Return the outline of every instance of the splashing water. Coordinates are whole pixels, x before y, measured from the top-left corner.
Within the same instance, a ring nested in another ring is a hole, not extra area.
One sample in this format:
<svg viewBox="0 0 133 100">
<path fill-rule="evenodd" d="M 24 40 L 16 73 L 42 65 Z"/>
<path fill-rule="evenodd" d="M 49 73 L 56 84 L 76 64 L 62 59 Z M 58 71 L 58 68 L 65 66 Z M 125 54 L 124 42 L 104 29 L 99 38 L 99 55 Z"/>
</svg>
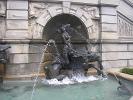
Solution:
<svg viewBox="0 0 133 100">
<path fill-rule="evenodd" d="M 72 79 L 73 80 L 76 82 L 80 83 L 84 82 L 88 82 L 98 80 L 98 78 L 93 76 L 90 76 L 86 77 L 83 75 L 78 74 L 77 76 L 73 76 Z"/>
<path fill-rule="evenodd" d="M 87 77 L 80 73 L 80 74 L 73 75 L 71 78 L 67 77 L 66 77 L 61 81 L 56 80 L 58 79 L 53 79 L 47 80 L 45 79 L 41 82 L 48 85 L 64 85 L 77 83 L 88 82 L 98 80 L 99 78 L 92 76 L 87 76 Z M 32 92 L 31 97 L 31 99 L 29 100 L 32 100 L 35 93 L 35 88 L 38 80 L 39 74 L 41 67 L 40 67 L 43 61 L 44 55 L 45 51 L 46 53 L 47 47 L 51 44 L 49 43 L 54 43 L 55 49 L 59 57 L 60 55 L 59 54 L 56 46 L 54 40 L 49 40 L 45 47 L 43 51 L 43 56 L 42 54 L 41 60 L 39 64 L 38 70 L 36 75 L 34 83 Z M 103 80 L 106 80 L 102 78 L 100 78 Z"/>
<path fill-rule="evenodd" d="M 42 83 L 46 85 L 65 85 L 78 83 L 87 82 L 98 80 L 100 78 L 93 76 L 86 76 L 82 75 L 78 74 L 80 75 L 75 75 L 70 78 L 69 77 L 65 77 L 62 81 L 58 81 L 56 78 L 52 79 L 47 80 L 49 79 L 43 79 Z"/>
</svg>

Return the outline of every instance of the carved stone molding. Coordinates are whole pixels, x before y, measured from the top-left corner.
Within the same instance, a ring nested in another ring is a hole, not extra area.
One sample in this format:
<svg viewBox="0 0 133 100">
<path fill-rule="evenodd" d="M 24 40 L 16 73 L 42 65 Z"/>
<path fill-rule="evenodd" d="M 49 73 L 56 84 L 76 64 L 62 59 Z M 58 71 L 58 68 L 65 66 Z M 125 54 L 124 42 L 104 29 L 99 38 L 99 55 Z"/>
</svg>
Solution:
<svg viewBox="0 0 133 100">
<path fill-rule="evenodd" d="M 75 16 L 81 20 L 85 25 L 88 31 L 88 35 L 92 34 L 95 39 L 95 37 L 94 36 L 97 31 L 98 27 L 96 23 L 95 25 L 95 20 L 96 22 L 98 21 L 93 19 L 95 18 L 99 18 L 99 12 L 98 8 L 94 7 L 84 6 L 74 5 L 74 6 L 69 2 L 64 2 L 61 4 L 56 4 L 58 5 L 54 4 L 40 3 L 31 3 L 30 6 L 30 17 L 29 28 L 30 26 L 29 30 L 31 34 L 32 33 L 33 40 L 34 39 L 42 39 L 43 31 L 44 28 L 47 23 L 51 18 L 60 14 L 70 14 Z"/>
<path fill-rule="evenodd" d="M 48 8 L 48 4 L 46 3 L 30 3 L 29 7 L 29 11 L 30 17 L 29 15 L 30 18 L 34 17 L 38 17 L 44 10 Z"/>
<path fill-rule="evenodd" d="M 84 6 L 81 8 L 86 12 L 93 18 L 99 18 L 100 16 L 99 15 L 99 11 L 97 7 Z"/>
<path fill-rule="evenodd" d="M 6 5 L 4 1 L 0 1 L 0 17 L 5 17 L 6 9 Z"/>
<path fill-rule="evenodd" d="M 133 22 L 131 21 L 127 18 L 120 14 L 118 14 L 118 32 L 120 37 L 123 38 L 133 38 Z"/>
</svg>

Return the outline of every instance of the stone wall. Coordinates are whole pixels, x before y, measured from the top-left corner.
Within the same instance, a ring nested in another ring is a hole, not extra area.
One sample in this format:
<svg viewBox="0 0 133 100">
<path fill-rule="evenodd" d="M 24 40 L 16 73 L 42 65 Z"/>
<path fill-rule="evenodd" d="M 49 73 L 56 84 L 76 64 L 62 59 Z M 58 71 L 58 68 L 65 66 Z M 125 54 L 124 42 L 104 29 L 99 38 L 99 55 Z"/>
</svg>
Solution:
<svg viewBox="0 0 133 100">
<path fill-rule="evenodd" d="M 133 53 L 133 48 L 132 50 L 133 44 L 128 44 L 124 43 L 120 44 L 115 43 L 117 44 L 104 44 L 102 45 L 103 53 L 102 55 L 103 59 L 103 65 L 107 67 L 104 68 L 115 67 L 132 67 L 133 65 L 132 60 L 133 62 L 133 55 L 132 57 Z"/>
<path fill-rule="evenodd" d="M 132 60 L 133 62 L 133 48 L 132 50 L 133 42 L 133 17 L 131 13 L 133 10 L 132 0 L 120 0 L 118 5 L 115 10 L 113 10 L 114 8 L 109 10 L 105 9 L 110 15 L 114 17 L 114 16 L 118 16 L 114 18 L 116 19 L 111 21 L 112 22 L 117 21 L 109 27 L 111 29 L 109 30 L 116 31 L 117 33 L 117 38 L 114 40 L 110 40 L 104 41 L 104 43 L 102 45 L 102 51 L 103 51 L 102 55 L 103 61 L 103 66 L 104 64 L 105 68 L 114 67 L 132 67 L 133 65 Z M 105 12 L 107 12 L 106 11 L 102 10 Z M 109 37 L 111 36 L 109 35 L 108 35 Z M 106 29 L 101 29 L 104 30 Z M 108 33 L 110 33 L 109 31 Z M 115 35 L 114 37 L 116 37 Z"/>
<path fill-rule="evenodd" d="M 9 0 L 8 2 L 7 0 L 7 6 L 6 15 L 7 13 L 6 18 L 6 23 L 7 27 L 6 34 L 5 38 L 10 39 L 24 39 L 28 38 L 28 1 L 13 1 Z"/>
<path fill-rule="evenodd" d="M 0 29 L 0 39 L 2 39 L 4 37 L 6 29 L 5 30 L 6 21 L 5 17 L 7 16 L 5 16 L 6 12 L 6 2 L 4 1 L 0 1 L 0 24 L 1 22 L 0 26 L 1 24 Z"/>
<path fill-rule="evenodd" d="M 29 0 L 0 0 L 0 43 L 6 43 L 12 46 L 9 52 L 9 56 L 10 60 L 7 65 L 6 72 L 9 75 L 21 75 L 30 74 L 36 72 L 39 65 L 41 54 L 41 49 L 46 43 L 43 38 L 43 30 L 48 21 L 59 14 L 69 14 L 73 15 L 82 21 L 87 29 L 87 34 L 89 35 L 89 39 L 93 40 L 96 44 L 103 43 L 93 48 L 94 49 L 99 48 L 102 53 L 103 64 L 105 68 L 118 67 L 133 66 L 133 42 L 132 38 L 133 28 L 133 14 L 132 16 L 133 6 L 131 1 L 119 0 L 99 0 L 84 0 Z M 38 45 L 40 48 L 39 50 Z M 129 33 L 124 33 L 127 32 Z"/>
<path fill-rule="evenodd" d="M 6 74 L 9 75 L 20 75 L 28 73 L 30 73 L 30 71 L 28 70 L 27 72 L 27 68 L 28 69 L 33 69 L 26 66 L 29 64 L 29 59 L 28 55 L 29 53 L 29 43 L 27 42 L 23 42 L 25 41 L 29 38 L 28 27 L 28 1 L 24 0 L 0 0 L 0 33 L 1 43 L 5 43 L 10 45 L 11 47 L 11 49 L 9 49 L 9 54 L 8 52 L 9 57 L 9 61 L 6 67 Z"/>
<path fill-rule="evenodd" d="M 109 6 L 111 7 L 103 7 L 105 6 L 101 7 L 101 28 L 102 26 L 101 30 L 102 34 L 101 32 L 102 36 L 102 39 L 118 39 L 117 26 L 117 18 L 116 7 L 112 6 L 114 7 Z"/>
</svg>

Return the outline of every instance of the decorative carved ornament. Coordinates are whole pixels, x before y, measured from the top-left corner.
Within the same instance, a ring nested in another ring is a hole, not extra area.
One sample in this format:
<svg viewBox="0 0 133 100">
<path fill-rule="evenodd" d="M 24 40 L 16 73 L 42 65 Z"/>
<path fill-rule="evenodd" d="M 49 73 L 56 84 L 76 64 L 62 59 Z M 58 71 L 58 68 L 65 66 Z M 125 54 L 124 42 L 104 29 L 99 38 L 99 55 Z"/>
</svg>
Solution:
<svg viewBox="0 0 133 100">
<path fill-rule="evenodd" d="M 100 16 L 99 15 L 99 11 L 97 7 L 84 6 L 82 7 L 81 7 L 84 11 L 88 13 L 91 17 L 95 19 L 95 18 L 99 18 Z"/>
<path fill-rule="evenodd" d="M 4 1 L 0 1 L 0 17 L 5 17 L 6 8 L 5 7 L 5 2 Z"/>
<path fill-rule="evenodd" d="M 118 15 L 118 30 L 119 36 L 125 38 L 123 37 L 133 38 L 133 22 L 127 18 L 119 14 Z"/>
<path fill-rule="evenodd" d="M 31 3 L 29 7 L 30 17 L 30 18 L 35 17 L 37 18 L 44 10 L 48 8 L 48 4 L 46 3 Z"/>
</svg>

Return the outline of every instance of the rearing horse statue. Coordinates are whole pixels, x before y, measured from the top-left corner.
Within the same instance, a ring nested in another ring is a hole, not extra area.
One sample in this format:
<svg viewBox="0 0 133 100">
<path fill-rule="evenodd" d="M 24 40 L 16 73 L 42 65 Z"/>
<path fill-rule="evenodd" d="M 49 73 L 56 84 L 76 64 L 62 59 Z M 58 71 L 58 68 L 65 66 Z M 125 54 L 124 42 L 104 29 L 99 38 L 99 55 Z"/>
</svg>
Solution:
<svg viewBox="0 0 133 100">
<path fill-rule="evenodd" d="M 95 53 L 89 52 L 91 51 L 85 52 L 79 52 L 74 49 L 72 44 L 71 41 L 71 36 L 68 34 L 73 34 L 71 33 L 74 29 L 69 25 L 71 24 L 65 24 L 67 25 L 62 25 L 58 30 L 58 34 L 59 32 L 62 36 L 64 42 L 63 55 L 62 57 L 59 53 L 53 58 L 55 58 L 50 67 L 46 67 L 45 69 L 47 78 L 52 79 L 50 78 L 55 78 L 59 79 L 60 78 L 64 78 L 62 77 L 66 76 L 61 73 L 61 70 L 70 70 L 74 71 L 78 69 L 79 70 L 83 70 L 83 71 L 87 70 L 92 67 L 96 69 L 98 74 L 98 75 L 102 75 L 104 78 L 105 76 L 103 72 L 103 69 L 101 57 L 99 56 Z M 94 62 L 97 61 L 99 66 L 97 67 L 89 62 Z M 55 44 L 54 40 L 53 42 L 50 43 L 52 44 L 56 45 Z"/>
</svg>

